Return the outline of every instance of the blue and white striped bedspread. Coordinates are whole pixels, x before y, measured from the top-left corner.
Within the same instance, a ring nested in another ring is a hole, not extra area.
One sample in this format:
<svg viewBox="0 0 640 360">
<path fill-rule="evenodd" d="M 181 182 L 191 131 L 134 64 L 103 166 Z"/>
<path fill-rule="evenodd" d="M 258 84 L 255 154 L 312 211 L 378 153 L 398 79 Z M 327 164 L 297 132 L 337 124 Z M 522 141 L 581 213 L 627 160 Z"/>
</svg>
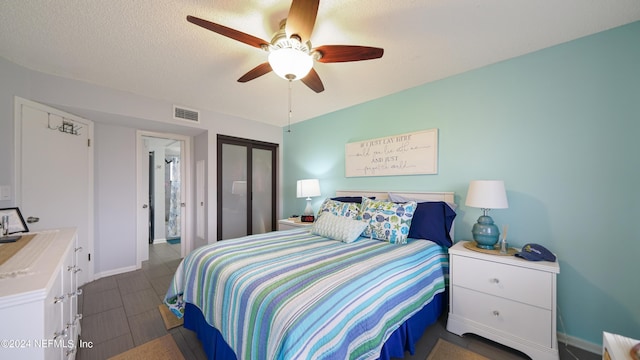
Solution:
<svg viewBox="0 0 640 360">
<path fill-rule="evenodd" d="M 226 240 L 196 249 L 184 259 L 177 270 L 165 299 L 165 303 L 175 303 L 178 296 L 201 309 L 208 323 L 220 331 L 224 339 L 240 359 L 377 359 L 383 344 L 399 326 L 445 289 L 444 273 L 448 265 L 447 251 L 429 241 L 414 241 L 404 245 L 396 245 L 374 240 L 362 239 L 349 244 L 313 235 L 305 228 L 250 236 L 232 240 Z"/>
</svg>

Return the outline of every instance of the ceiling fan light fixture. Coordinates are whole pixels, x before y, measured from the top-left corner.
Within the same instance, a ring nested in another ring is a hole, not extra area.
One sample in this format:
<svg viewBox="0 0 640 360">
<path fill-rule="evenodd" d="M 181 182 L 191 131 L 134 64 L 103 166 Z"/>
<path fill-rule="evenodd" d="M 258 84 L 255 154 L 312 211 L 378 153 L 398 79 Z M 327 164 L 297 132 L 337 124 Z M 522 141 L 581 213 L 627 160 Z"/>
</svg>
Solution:
<svg viewBox="0 0 640 360">
<path fill-rule="evenodd" d="M 268 57 L 268 61 L 275 73 L 283 79 L 292 80 L 298 80 L 304 78 L 309 72 L 313 66 L 313 58 L 302 50 L 286 47 L 284 48 L 278 48 L 271 51 Z"/>
<path fill-rule="evenodd" d="M 317 93 L 324 91 L 324 86 L 318 74 L 312 66 L 315 61 L 325 63 L 348 62 L 376 59 L 382 57 L 384 50 L 380 48 L 354 45 L 325 45 L 317 48 L 313 48 L 310 40 L 317 16 L 320 0 L 293 0 L 286 19 L 281 20 L 279 28 L 273 36 L 270 42 L 232 28 L 189 15 L 186 21 L 229 38 L 263 50 L 269 53 L 268 62 L 263 62 L 240 77 L 237 81 L 243 83 L 250 81 L 273 71 L 280 77 L 289 81 L 289 87 L 294 80 L 302 80 L 303 84 Z"/>
</svg>

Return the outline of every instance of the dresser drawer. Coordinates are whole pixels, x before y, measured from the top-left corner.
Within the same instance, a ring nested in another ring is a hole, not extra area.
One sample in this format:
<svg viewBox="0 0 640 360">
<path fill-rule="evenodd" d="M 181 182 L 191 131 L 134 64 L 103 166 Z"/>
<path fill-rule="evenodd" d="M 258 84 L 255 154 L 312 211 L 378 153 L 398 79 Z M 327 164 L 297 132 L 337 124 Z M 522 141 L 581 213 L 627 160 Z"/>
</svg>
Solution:
<svg viewBox="0 0 640 360">
<path fill-rule="evenodd" d="M 521 303 L 460 287 L 454 285 L 453 290 L 452 312 L 462 317 L 482 324 L 499 331 L 528 340 L 547 347 L 552 347 L 552 311 Z"/>
<path fill-rule="evenodd" d="M 510 265 L 461 256 L 451 256 L 451 284 L 504 298 L 547 309 L 553 309 L 553 273 L 528 269 Z"/>
</svg>

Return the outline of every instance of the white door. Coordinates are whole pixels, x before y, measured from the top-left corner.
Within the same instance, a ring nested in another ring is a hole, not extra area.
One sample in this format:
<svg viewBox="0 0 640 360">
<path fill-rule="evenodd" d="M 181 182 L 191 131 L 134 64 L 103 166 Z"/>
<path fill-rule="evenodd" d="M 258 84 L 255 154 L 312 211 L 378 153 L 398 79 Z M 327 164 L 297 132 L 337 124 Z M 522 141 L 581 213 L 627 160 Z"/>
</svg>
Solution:
<svg viewBox="0 0 640 360">
<path fill-rule="evenodd" d="M 149 228 L 150 222 L 149 205 L 149 149 L 146 142 L 138 136 L 137 147 L 137 179 L 138 183 L 137 194 L 137 237 L 137 266 L 141 268 L 141 262 L 149 259 L 149 251 L 148 242 L 144 242 L 143 238 L 149 239 Z"/>
<path fill-rule="evenodd" d="M 93 137 L 93 123 L 89 121 L 37 103 L 22 99 L 16 98 L 16 201 L 31 232 L 66 227 L 77 227 L 78 233 L 78 250 L 77 255 L 78 265 L 81 270 L 78 274 L 78 286 L 93 280 L 94 272 L 91 256 L 93 249 L 93 146 L 90 142 Z"/>
</svg>

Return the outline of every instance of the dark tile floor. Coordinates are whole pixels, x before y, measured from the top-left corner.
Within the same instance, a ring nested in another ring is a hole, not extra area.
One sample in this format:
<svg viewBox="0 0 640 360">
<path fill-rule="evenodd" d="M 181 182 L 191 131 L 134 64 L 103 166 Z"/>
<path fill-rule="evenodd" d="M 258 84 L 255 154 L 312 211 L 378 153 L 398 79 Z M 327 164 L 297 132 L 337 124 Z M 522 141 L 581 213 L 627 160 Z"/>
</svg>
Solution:
<svg viewBox="0 0 640 360">
<path fill-rule="evenodd" d="M 172 335 L 186 359 L 206 359 L 199 341 L 194 333 L 181 327 L 167 331 L 158 310 L 172 277 L 180 261 L 180 245 L 163 244 L 150 245 L 149 260 L 143 263 L 142 269 L 97 280 L 84 286 L 79 305 L 79 312 L 83 314 L 81 340 L 92 346 L 79 349 L 77 360 L 105 359 L 169 333 Z M 425 360 L 439 337 L 457 344 L 494 360 L 527 359 L 526 355 L 474 335 L 457 336 L 446 331 L 446 314 L 437 323 L 429 327 L 416 345 L 416 354 L 404 356 L 409 360 Z M 602 359 L 599 355 L 560 344 L 560 360 L 591 360 Z"/>
<path fill-rule="evenodd" d="M 161 243 L 149 246 L 149 260 L 143 263 L 142 269 L 100 279 L 84 286 L 78 311 L 83 314 L 81 340 L 94 346 L 79 349 L 77 360 L 105 359 L 162 336 L 171 333 L 186 359 L 207 359 L 194 333 L 182 327 L 166 330 L 158 309 L 169 286 L 172 277 L 180 261 L 180 244 Z"/>
</svg>

